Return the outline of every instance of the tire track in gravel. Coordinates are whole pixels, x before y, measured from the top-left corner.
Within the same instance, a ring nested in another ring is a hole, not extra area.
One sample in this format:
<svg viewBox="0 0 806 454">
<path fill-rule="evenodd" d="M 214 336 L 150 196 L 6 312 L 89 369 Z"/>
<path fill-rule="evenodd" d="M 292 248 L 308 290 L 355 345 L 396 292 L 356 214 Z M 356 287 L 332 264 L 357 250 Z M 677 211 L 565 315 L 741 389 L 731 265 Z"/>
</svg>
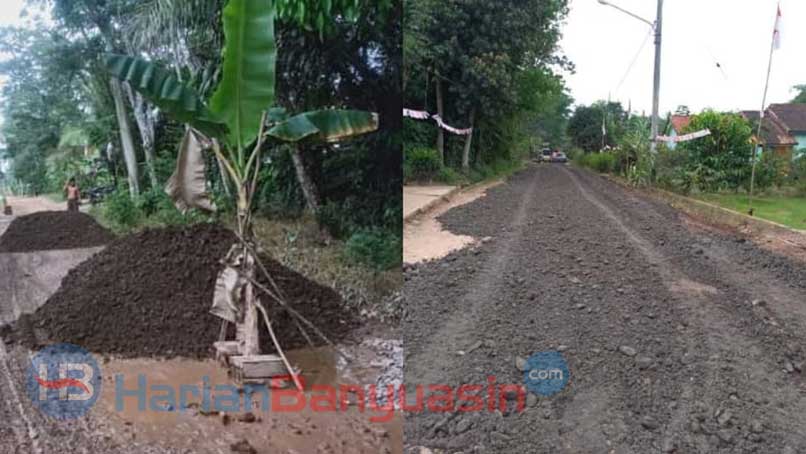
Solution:
<svg viewBox="0 0 806 454">
<path fill-rule="evenodd" d="M 716 236 L 716 242 L 676 228 L 681 226 L 678 213 L 647 198 L 638 197 L 612 183 L 594 178 L 577 178 L 581 171 L 568 172 L 588 199 L 596 188 L 604 201 L 591 200 L 615 219 L 614 212 L 629 213 L 627 221 L 639 225 L 650 221 L 654 226 L 646 229 L 647 236 L 660 235 L 661 250 L 648 252 L 654 256 L 661 255 L 667 264 L 660 267 L 670 291 L 679 293 L 678 303 L 689 311 L 689 349 L 697 356 L 688 360 L 700 365 L 700 377 L 686 384 L 685 400 L 679 408 L 674 429 L 678 433 L 686 433 L 686 422 L 694 435 L 703 432 L 709 440 L 687 434 L 682 439 L 684 452 L 713 452 L 715 447 L 733 452 L 749 452 L 762 436 L 751 426 L 758 424 L 764 425 L 768 444 L 776 444 L 776 452 L 802 452 L 806 446 L 806 388 L 799 387 L 801 376 L 790 377 L 781 365 L 789 359 L 802 361 L 804 338 L 795 334 L 802 331 L 804 321 L 802 304 L 790 316 L 797 329 L 788 327 L 775 320 L 765 304 L 754 308 L 750 301 L 773 293 L 784 308 L 795 308 L 806 299 L 804 292 L 793 289 L 768 274 L 759 280 L 752 269 L 742 269 L 727 258 L 732 255 L 726 245 L 736 244 L 735 239 Z M 715 428 L 709 426 L 712 412 L 735 415 Z M 679 254 L 689 239 L 702 241 L 703 250 L 698 245 L 692 254 Z M 772 399 L 778 409 L 766 408 Z M 756 254 L 767 256 L 766 251 L 754 250 Z M 783 258 L 766 257 L 775 261 L 787 261 Z M 803 268 L 803 264 L 789 263 L 790 266 Z M 751 442 L 743 444 L 742 435 Z M 639 239 L 645 246 L 647 241 Z"/>
<path fill-rule="evenodd" d="M 473 344 L 473 321 L 479 318 L 482 311 L 497 290 L 495 286 L 489 284 L 495 281 L 495 277 L 501 275 L 514 245 L 520 238 L 523 233 L 524 219 L 534 200 L 533 195 L 538 179 L 532 178 L 527 191 L 523 193 L 518 207 L 511 220 L 512 229 L 496 242 L 495 251 L 478 275 L 477 281 L 481 284 L 472 286 L 463 297 L 464 304 L 458 313 L 451 314 L 447 321 L 432 338 L 428 353 L 429 361 L 412 361 L 405 372 L 418 383 L 431 384 L 439 383 L 440 375 L 434 365 L 447 364 L 450 357 L 455 356 L 457 351 Z"/>
<path fill-rule="evenodd" d="M 543 400 L 521 415 L 472 415 L 474 431 L 468 434 L 447 426 L 467 427 L 467 423 L 454 423 L 455 418 L 421 415 L 411 418 L 407 441 L 424 441 L 426 445 L 451 449 L 472 447 L 477 452 L 610 452 L 615 445 L 619 452 L 647 452 L 630 448 L 633 439 L 645 434 L 632 434 L 638 412 L 646 409 L 630 406 L 640 380 L 634 360 L 618 353 L 618 346 L 626 344 L 638 345 L 653 332 L 665 332 L 669 329 L 653 321 L 643 327 L 634 316 L 642 308 L 652 312 L 652 306 L 644 303 L 651 296 L 636 285 L 635 277 L 610 272 L 610 266 L 624 268 L 635 259 L 623 232 L 608 224 L 603 216 L 575 202 L 568 177 L 544 167 L 523 172 L 540 178 L 542 187 L 536 192 L 521 187 L 527 176 L 519 175 L 506 188 L 496 191 L 474 205 L 469 215 L 446 220 L 462 233 L 488 236 L 506 228 L 506 219 L 501 215 L 512 196 L 526 193 L 538 200 L 538 210 L 533 210 L 525 224 L 530 229 L 511 254 L 504 274 L 496 278 L 502 295 L 489 301 L 486 316 L 476 322 L 476 335 L 481 340 L 494 339 L 495 346 L 485 346 L 483 354 L 442 363 L 444 382 L 452 383 L 484 383 L 485 371 L 509 383 L 522 383 L 522 377 L 514 368 L 514 356 L 557 348 L 565 351 L 572 371 L 572 383 L 560 397 Z M 477 261 L 476 251 L 450 257 L 436 268 L 457 269 L 459 275 L 474 268 L 463 263 Z M 640 388 L 648 395 L 676 394 L 674 380 L 658 380 Z M 422 341 L 414 324 L 404 330 L 415 350 Z M 416 299 L 410 302 L 427 313 L 431 308 L 421 305 L 420 292 L 406 288 L 406 295 Z M 454 293 L 447 298 L 439 298 L 430 305 L 461 302 L 462 296 Z M 417 361 L 429 361 L 416 353 L 407 363 L 407 373 Z M 416 287 L 439 287 L 442 276 Z M 659 345 L 645 348 L 649 351 L 658 348 L 658 356 L 671 347 Z M 614 240 L 603 246 L 594 232 Z M 431 271 L 427 265 L 421 272 L 427 281 Z M 655 414 L 667 412 L 665 408 L 651 408 Z M 443 434 L 452 438 L 447 443 L 437 434 Z M 431 288 L 429 293 L 441 293 L 435 288 Z M 472 368 L 474 361 L 484 365 Z"/>
<path fill-rule="evenodd" d="M 797 266 L 728 237 L 690 233 L 674 210 L 585 172 L 554 166 L 531 167 L 475 203 L 448 212 L 441 219 L 452 232 L 497 238 L 475 249 L 455 252 L 445 259 L 406 270 L 406 296 L 408 308 L 403 327 L 407 350 L 406 381 L 416 383 L 415 370 L 427 370 L 443 384 L 482 383 L 487 375 L 495 375 L 501 384 L 523 382 L 513 363 L 515 356 L 551 349 L 563 350 L 571 370 L 571 384 L 557 396 L 539 399 L 523 413 L 464 415 L 409 414 L 407 418 L 407 446 L 426 445 L 451 452 L 684 453 L 805 452 L 803 397 L 798 388 L 800 375 L 780 371 L 782 361 L 800 361 L 803 338 L 794 328 L 805 321 L 792 314 L 798 323 L 784 323 L 767 309 L 752 308 L 748 298 L 776 287 L 781 309 L 806 300 L 806 281 Z M 451 318 L 469 314 L 462 323 L 465 341 L 483 345 L 462 357 L 443 347 L 438 362 L 431 361 L 429 352 L 456 324 Z M 761 277 L 741 280 L 744 265 L 722 263 L 734 258 L 763 267 L 771 282 L 761 285 Z M 514 204 L 526 197 L 534 197 L 512 236 Z M 467 297 L 474 298 L 479 287 L 488 289 L 486 303 L 480 298 L 468 312 Z M 621 345 L 633 346 L 639 353 L 631 358 L 618 352 Z M 494 244 L 506 238 L 505 247 Z"/>
</svg>

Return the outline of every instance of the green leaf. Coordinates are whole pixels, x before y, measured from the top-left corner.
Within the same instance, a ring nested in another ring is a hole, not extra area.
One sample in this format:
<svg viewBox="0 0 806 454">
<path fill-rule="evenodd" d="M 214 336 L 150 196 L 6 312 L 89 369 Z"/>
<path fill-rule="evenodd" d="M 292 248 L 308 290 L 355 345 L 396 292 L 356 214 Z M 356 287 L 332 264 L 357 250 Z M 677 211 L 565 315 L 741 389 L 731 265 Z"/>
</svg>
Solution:
<svg viewBox="0 0 806 454">
<path fill-rule="evenodd" d="M 278 123 L 284 121 L 288 119 L 288 115 L 285 108 L 281 107 L 272 107 L 267 110 L 267 119 L 269 122 Z"/>
<path fill-rule="evenodd" d="M 259 131 L 263 110 L 274 104 L 275 92 L 276 47 L 274 33 L 274 25 L 275 13 L 273 0 L 230 0 L 223 12 L 224 29 L 226 41 L 224 52 L 223 75 L 221 82 L 211 101 L 211 110 L 226 122 L 229 128 L 228 143 L 234 148 L 242 149 L 255 140 Z"/>
<path fill-rule="evenodd" d="M 191 88 L 181 83 L 174 73 L 154 63 L 138 58 L 123 55 L 111 54 L 106 54 L 104 59 L 106 67 L 113 77 L 129 83 L 131 87 L 157 106 L 162 109 L 177 121 L 189 124 L 211 136 L 216 136 L 222 134 L 226 131 L 226 126 L 211 113 L 196 92 Z"/>
<path fill-rule="evenodd" d="M 312 141 L 325 142 L 334 142 L 378 130 L 378 117 L 376 113 L 352 110 L 320 110 L 303 113 L 292 117 L 285 121 L 274 126 L 268 131 L 268 135 L 277 139 L 288 142 Z"/>
</svg>

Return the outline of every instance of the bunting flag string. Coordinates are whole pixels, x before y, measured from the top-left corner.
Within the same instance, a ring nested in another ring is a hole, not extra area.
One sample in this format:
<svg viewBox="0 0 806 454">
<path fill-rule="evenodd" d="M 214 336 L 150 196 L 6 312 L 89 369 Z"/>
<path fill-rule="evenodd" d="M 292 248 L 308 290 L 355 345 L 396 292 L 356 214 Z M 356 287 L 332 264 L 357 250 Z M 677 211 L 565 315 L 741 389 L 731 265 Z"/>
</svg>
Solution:
<svg viewBox="0 0 806 454">
<path fill-rule="evenodd" d="M 428 112 L 422 111 L 418 111 L 404 108 L 403 111 L 403 115 L 406 117 L 423 120 L 430 118 L 430 114 Z"/>
<path fill-rule="evenodd" d="M 439 115 L 432 115 L 427 112 L 408 109 L 403 108 L 403 116 L 411 118 L 421 120 L 433 119 L 440 128 L 457 135 L 468 135 L 472 133 L 472 128 L 461 129 L 453 127 L 445 123 Z"/>
<path fill-rule="evenodd" d="M 661 135 L 657 136 L 656 140 L 660 142 L 673 142 L 678 143 L 693 140 L 707 136 L 711 134 L 711 131 L 708 129 L 698 131 L 680 136 L 665 136 Z"/>
</svg>

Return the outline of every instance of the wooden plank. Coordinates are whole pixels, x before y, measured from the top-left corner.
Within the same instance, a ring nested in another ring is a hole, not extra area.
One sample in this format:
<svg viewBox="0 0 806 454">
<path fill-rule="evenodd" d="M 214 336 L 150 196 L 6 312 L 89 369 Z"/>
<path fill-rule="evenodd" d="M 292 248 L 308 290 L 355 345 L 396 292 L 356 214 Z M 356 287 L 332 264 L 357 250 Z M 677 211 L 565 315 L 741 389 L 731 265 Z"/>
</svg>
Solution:
<svg viewBox="0 0 806 454">
<path fill-rule="evenodd" d="M 239 354 L 239 341 L 219 341 L 214 343 L 215 355 L 216 360 L 220 362 L 225 365 L 229 365 L 229 358 Z"/>
<path fill-rule="evenodd" d="M 219 341 L 214 343 L 214 347 L 216 351 L 225 354 L 229 356 L 233 356 L 238 354 L 239 345 L 238 341 Z"/>
<path fill-rule="evenodd" d="M 229 359 L 233 367 L 243 379 L 262 378 L 270 378 L 280 376 L 287 376 L 290 372 L 286 369 L 281 357 L 277 355 L 252 355 L 250 356 L 231 356 Z"/>
</svg>

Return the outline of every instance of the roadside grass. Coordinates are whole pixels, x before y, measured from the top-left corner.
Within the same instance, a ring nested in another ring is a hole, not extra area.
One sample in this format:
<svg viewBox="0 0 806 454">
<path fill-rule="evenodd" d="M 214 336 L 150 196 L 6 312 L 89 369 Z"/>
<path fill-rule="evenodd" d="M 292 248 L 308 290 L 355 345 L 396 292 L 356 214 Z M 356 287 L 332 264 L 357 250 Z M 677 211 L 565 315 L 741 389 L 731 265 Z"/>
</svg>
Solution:
<svg viewBox="0 0 806 454">
<path fill-rule="evenodd" d="M 349 241 L 331 240 L 325 241 L 314 218 L 306 216 L 296 219 L 273 219 L 259 218 L 254 221 L 254 233 L 261 246 L 272 257 L 284 265 L 322 284 L 336 289 L 342 296 L 347 306 L 378 319 L 385 321 L 393 321 L 399 319 L 402 305 L 395 297 L 402 285 L 402 274 L 399 266 L 386 270 L 349 260 L 350 250 Z"/>
<path fill-rule="evenodd" d="M 766 194 L 754 197 L 754 216 L 785 225 L 795 229 L 806 230 L 806 197 L 791 196 L 787 195 Z M 742 213 L 747 213 L 749 205 L 749 198 L 747 194 L 710 193 L 712 194 L 698 194 L 693 197 Z"/>
</svg>

